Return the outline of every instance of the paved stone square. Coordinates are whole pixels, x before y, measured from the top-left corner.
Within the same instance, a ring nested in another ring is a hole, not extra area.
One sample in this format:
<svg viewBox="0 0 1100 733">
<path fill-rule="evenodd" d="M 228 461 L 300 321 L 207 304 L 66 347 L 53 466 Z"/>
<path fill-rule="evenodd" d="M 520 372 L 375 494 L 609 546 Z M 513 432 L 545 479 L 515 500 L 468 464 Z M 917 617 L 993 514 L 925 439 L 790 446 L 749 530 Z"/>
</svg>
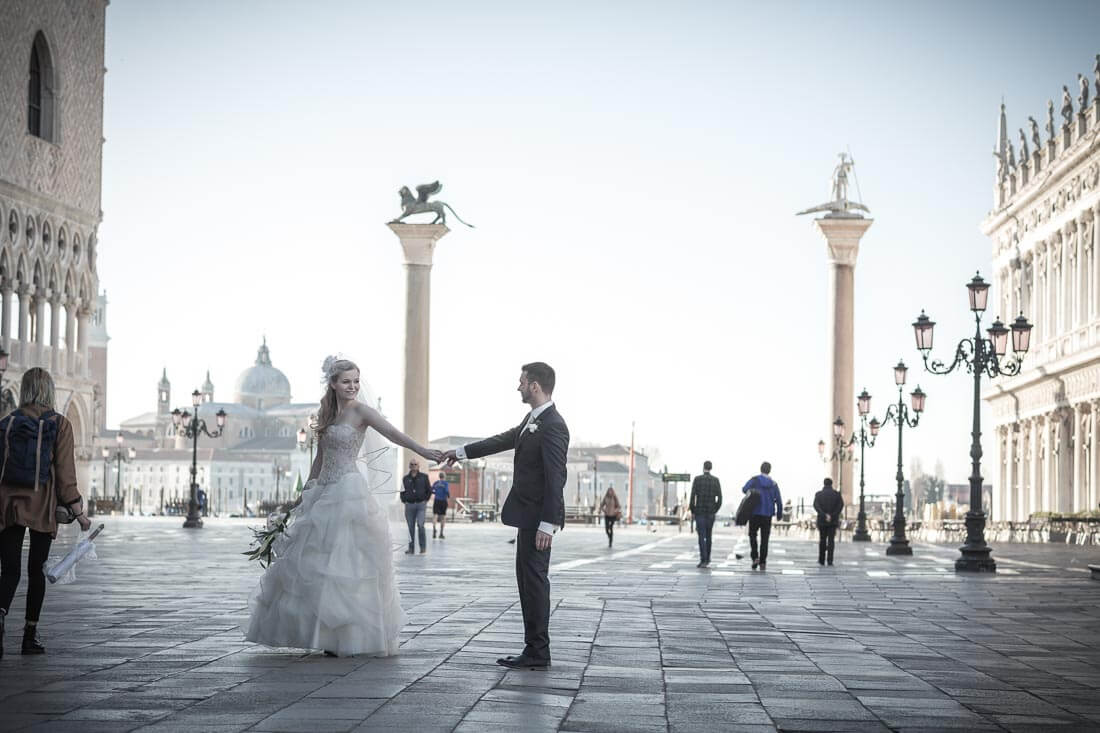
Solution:
<svg viewBox="0 0 1100 733">
<path fill-rule="evenodd" d="M 522 649 L 522 625 L 514 589 L 512 531 L 498 525 L 454 525 L 422 555 L 397 554 L 401 592 L 410 617 L 397 658 L 331 658 L 315 653 L 265 649 L 242 641 L 246 599 L 261 570 L 238 554 L 249 544 L 245 520 L 210 520 L 203 531 L 183 531 L 177 518 L 107 518 L 97 560 L 80 566 L 76 584 L 48 588 L 42 625 L 48 656 L 23 658 L 18 652 L 23 587 L 12 610 L 0 670 L 0 730 L 94 731 L 436 731 L 561 730 L 565 731 L 1100 730 L 1100 583 L 1090 579 L 1086 564 L 1098 561 L 1096 548 L 1060 545 L 1000 545 L 994 550 L 1001 572 L 994 576 L 956 576 L 954 546 L 916 545 L 913 558 L 886 558 L 883 543 L 838 545 L 836 567 L 818 567 L 815 542 L 775 537 L 767 573 L 753 572 L 733 552 L 747 552 L 743 529 L 717 527 L 712 569 L 697 570 L 694 535 L 663 526 L 656 534 L 637 528 L 618 532 L 611 551 L 600 529 L 570 526 L 555 539 L 552 573 L 554 667 L 548 672 L 507 672 L 493 660 Z"/>
</svg>

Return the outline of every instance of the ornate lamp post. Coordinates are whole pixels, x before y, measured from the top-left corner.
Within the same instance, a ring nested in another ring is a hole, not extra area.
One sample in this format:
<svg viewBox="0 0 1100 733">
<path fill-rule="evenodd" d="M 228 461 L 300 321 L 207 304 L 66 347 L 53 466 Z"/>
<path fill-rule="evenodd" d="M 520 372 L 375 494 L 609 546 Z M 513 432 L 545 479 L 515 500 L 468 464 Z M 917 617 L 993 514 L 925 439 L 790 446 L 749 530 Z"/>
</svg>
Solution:
<svg viewBox="0 0 1100 733">
<path fill-rule="evenodd" d="M 188 515 L 183 525 L 184 528 L 202 528 L 203 524 L 199 512 L 197 469 L 197 444 L 199 435 L 204 434 L 211 438 L 216 438 L 221 435 L 225 426 L 227 414 L 220 408 L 216 414 L 217 429 L 213 432 L 209 431 L 204 420 L 200 419 L 198 415 L 198 408 L 202 401 L 202 394 L 196 389 L 192 394 L 192 405 L 195 411 L 194 415 L 185 410 L 181 412 L 179 408 L 172 411 L 173 424 L 180 435 L 192 440 L 193 444 L 190 489 L 190 498 L 188 508 Z"/>
<path fill-rule="evenodd" d="M 906 382 L 907 366 L 900 360 L 894 368 L 895 382 L 898 387 L 898 402 L 889 407 L 882 423 L 892 422 L 898 426 L 898 447 L 896 480 L 897 488 L 893 525 L 894 533 L 886 550 L 886 555 L 912 555 L 912 549 L 906 535 L 906 520 L 904 515 L 903 468 L 903 455 L 902 444 L 904 427 L 914 428 L 918 425 L 920 415 L 923 411 L 926 396 L 919 386 L 911 393 L 911 411 L 904 403 L 903 390 Z"/>
<path fill-rule="evenodd" d="M 873 447 L 880 428 L 880 422 L 874 417 L 868 422 L 867 417 L 871 408 L 871 395 L 864 389 L 857 399 L 857 407 L 860 420 L 859 432 L 853 432 L 850 439 L 845 440 L 841 437 L 841 446 L 845 448 L 858 444 L 860 448 L 860 500 L 857 527 L 852 539 L 861 542 L 870 541 L 871 537 L 867 529 L 864 494 L 865 481 L 864 470 L 864 453 L 866 447 Z M 843 430 L 843 420 L 837 419 Z"/>
<path fill-rule="evenodd" d="M 314 458 L 315 434 L 313 430 L 308 431 L 304 428 L 300 428 L 297 434 L 297 443 L 299 450 L 305 452 L 308 448 L 310 459 L 310 463 L 311 471 Z"/>
<path fill-rule="evenodd" d="M 275 481 L 275 501 L 278 505 L 280 495 L 280 491 L 279 487 L 281 478 L 284 476 L 290 477 L 290 471 L 283 466 L 279 461 L 278 458 L 274 458 L 272 466 L 272 471 Z"/>
<path fill-rule="evenodd" d="M 121 468 L 122 464 L 131 462 L 136 456 L 136 451 L 132 446 L 127 450 L 124 449 L 124 437 L 120 431 L 116 436 L 116 447 L 114 451 L 104 446 L 101 453 L 104 461 L 104 490 L 106 493 L 109 466 L 112 462 L 116 463 L 116 484 L 115 498 L 116 503 L 121 495 Z"/>
<path fill-rule="evenodd" d="M 970 507 L 965 520 L 967 539 L 956 562 L 956 571 L 977 571 L 996 572 L 996 566 L 984 537 L 985 515 L 982 505 L 982 492 L 980 426 L 980 384 L 983 373 L 990 377 L 1018 375 L 1022 367 L 1022 361 L 1028 350 L 1032 326 L 1022 314 L 1011 324 L 1013 361 L 1001 362 L 1007 352 L 1009 329 L 998 319 L 987 329 L 988 339 L 981 335 L 981 320 L 987 304 L 989 285 L 977 274 L 967 286 L 970 306 L 976 322 L 974 338 L 959 341 L 953 362 L 947 366 L 939 360 L 929 361 L 929 353 L 932 349 L 934 322 L 923 312 L 913 324 L 917 348 L 921 352 L 926 370 L 936 374 L 946 374 L 963 367 L 973 376 L 973 408 L 971 449 L 972 471 L 970 478 Z"/>
<path fill-rule="evenodd" d="M 820 439 L 817 447 L 823 463 L 840 463 L 853 460 L 853 453 L 850 442 L 844 440 L 843 436 L 844 430 L 844 420 L 838 416 L 833 424 L 833 448 L 829 456 L 825 455 L 826 443 Z M 842 483 L 843 471 L 838 473 L 838 492 L 842 491 Z"/>
</svg>

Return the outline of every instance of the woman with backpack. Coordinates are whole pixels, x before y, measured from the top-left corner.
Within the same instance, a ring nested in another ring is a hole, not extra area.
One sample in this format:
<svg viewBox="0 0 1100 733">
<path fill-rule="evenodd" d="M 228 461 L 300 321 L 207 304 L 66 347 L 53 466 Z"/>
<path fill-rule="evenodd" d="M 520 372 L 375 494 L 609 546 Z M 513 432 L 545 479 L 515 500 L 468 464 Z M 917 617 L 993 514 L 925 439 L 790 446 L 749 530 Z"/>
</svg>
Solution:
<svg viewBox="0 0 1100 733">
<path fill-rule="evenodd" d="M 605 528 L 605 532 L 608 538 L 609 548 L 612 546 L 613 540 L 614 525 L 621 516 L 621 506 L 613 487 L 609 486 L 599 508 L 604 516 Z"/>
<path fill-rule="evenodd" d="M 57 533 L 58 515 L 75 518 L 85 532 L 91 525 L 83 510 L 83 501 L 77 487 L 73 429 L 69 421 L 54 411 L 55 390 L 52 378 L 45 369 L 31 367 L 22 377 L 19 408 L 0 419 L 0 657 L 5 619 L 20 579 L 20 562 L 24 537 L 30 530 L 30 546 L 27 566 L 28 584 L 22 654 L 42 654 L 46 652 L 36 632 L 45 592 L 44 565 L 47 561 L 51 544 Z"/>
</svg>

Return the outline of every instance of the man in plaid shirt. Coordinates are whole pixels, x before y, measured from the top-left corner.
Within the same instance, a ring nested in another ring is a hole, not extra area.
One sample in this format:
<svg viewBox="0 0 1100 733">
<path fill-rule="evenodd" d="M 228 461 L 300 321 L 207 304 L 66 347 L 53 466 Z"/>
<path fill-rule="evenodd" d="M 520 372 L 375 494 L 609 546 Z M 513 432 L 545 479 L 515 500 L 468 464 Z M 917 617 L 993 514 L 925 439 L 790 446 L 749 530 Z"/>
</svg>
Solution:
<svg viewBox="0 0 1100 733">
<path fill-rule="evenodd" d="M 695 520 L 700 552 L 700 560 L 697 567 L 704 568 L 709 566 L 711 553 L 712 531 L 716 515 L 722 504 L 722 494 L 719 480 L 710 473 L 713 464 L 708 459 L 703 465 L 704 473 L 694 478 L 691 491 L 689 506 Z"/>
</svg>

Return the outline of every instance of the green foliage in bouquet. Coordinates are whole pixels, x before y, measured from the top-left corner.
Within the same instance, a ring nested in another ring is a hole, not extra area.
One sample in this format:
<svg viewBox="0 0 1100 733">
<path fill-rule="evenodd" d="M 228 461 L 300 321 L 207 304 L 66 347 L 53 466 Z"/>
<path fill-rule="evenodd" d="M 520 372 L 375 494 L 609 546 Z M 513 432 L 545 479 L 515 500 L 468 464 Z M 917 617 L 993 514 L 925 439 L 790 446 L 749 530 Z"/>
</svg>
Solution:
<svg viewBox="0 0 1100 733">
<path fill-rule="evenodd" d="M 273 522 L 271 528 L 250 528 L 253 534 L 253 541 L 250 549 L 240 554 L 246 555 L 250 561 L 258 560 L 263 568 L 268 567 L 275 559 L 273 544 L 279 535 L 285 532 L 290 513 L 288 509 L 283 516 Z"/>
</svg>

